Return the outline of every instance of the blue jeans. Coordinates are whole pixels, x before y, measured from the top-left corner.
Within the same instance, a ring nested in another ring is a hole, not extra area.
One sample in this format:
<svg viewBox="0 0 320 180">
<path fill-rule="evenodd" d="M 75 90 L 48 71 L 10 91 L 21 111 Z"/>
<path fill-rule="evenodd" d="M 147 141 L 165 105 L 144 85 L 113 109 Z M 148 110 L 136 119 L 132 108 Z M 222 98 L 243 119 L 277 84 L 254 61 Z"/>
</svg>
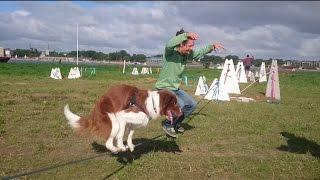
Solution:
<svg viewBox="0 0 320 180">
<path fill-rule="evenodd" d="M 197 103 L 195 101 L 191 96 L 184 91 L 180 89 L 176 90 L 169 90 L 172 92 L 177 95 L 176 96 L 178 101 L 178 104 L 183 114 L 183 116 L 178 118 L 174 119 L 173 124 L 175 127 L 177 123 L 181 123 L 185 118 L 186 117 L 188 117 L 196 108 Z M 165 120 L 165 125 L 167 126 L 171 124 L 172 123 L 168 120 Z"/>
</svg>

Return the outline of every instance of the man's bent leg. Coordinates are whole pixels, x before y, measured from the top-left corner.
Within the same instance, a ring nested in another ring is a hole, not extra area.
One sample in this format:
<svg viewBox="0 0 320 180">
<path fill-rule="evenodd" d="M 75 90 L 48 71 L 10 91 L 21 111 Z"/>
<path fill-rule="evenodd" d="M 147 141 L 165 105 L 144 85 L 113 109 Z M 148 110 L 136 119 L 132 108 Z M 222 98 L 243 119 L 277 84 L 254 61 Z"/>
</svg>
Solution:
<svg viewBox="0 0 320 180">
<path fill-rule="evenodd" d="M 176 91 L 172 91 L 177 95 L 178 101 L 178 103 L 180 107 L 182 112 L 183 112 L 183 115 L 175 119 L 173 124 L 174 124 L 175 129 L 179 132 L 184 132 L 184 130 L 181 126 L 182 121 L 188 116 L 195 110 L 197 104 L 196 103 L 194 99 L 188 94 L 184 91 L 183 90 L 180 90 Z"/>
<path fill-rule="evenodd" d="M 196 108 L 197 103 L 195 101 L 192 97 L 193 96 L 191 96 L 184 91 L 182 90 L 178 90 L 178 92 L 176 92 L 176 94 L 179 100 L 178 101 L 180 107 L 182 112 L 183 112 L 184 116 L 184 117 L 188 117 Z M 180 103 L 179 101 L 180 99 Z"/>
<path fill-rule="evenodd" d="M 180 89 L 176 91 L 171 91 L 175 94 L 176 94 L 179 106 L 183 114 L 183 115 L 174 119 L 173 123 L 171 125 L 171 121 L 167 120 L 168 119 L 165 120 L 163 125 L 163 129 L 166 133 L 167 134 L 172 137 L 177 137 L 176 132 L 174 131 L 183 132 L 184 132 L 184 130 L 180 125 L 182 121 L 194 111 L 196 107 L 196 103 L 194 99 L 184 91 Z"/>
</svg>

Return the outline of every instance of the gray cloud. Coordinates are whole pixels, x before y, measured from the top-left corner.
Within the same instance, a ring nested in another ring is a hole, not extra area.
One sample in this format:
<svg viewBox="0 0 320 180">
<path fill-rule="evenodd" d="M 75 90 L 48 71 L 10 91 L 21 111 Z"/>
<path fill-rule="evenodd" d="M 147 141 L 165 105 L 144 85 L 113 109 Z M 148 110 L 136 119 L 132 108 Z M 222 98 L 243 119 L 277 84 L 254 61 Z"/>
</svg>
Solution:
<svg viewBox="0 0 320 180">
<path fill-rule="evenodd" d="M 108 52 L 124 49 L 131 53 L 144 53 L 150 55 L 162 53 L 165 44 L 175 33 L 179 28 L 183 27 L 187 30 L 199 33 L 200 37 L 196 44 L 198 48 L 212 42 L 222 42 L 228 50 L 217 55 L 222 55 L 234 54 L 242 57 L 247 53 L 252 54 L 257 58 L 299 58 L 304 57 L 320 59 L 320 28 L 316 18 L 320 16 L 319 12 L 320 2 L 314 2 L 202 2 L 141 2 L 137 3 L 119 2 L 98 2 L 88 9 L 71 1 L 63 2 L 20 2 L 20 9 L 12 12 L 0 12 L 0 45 L 13 48 L 27 48 L 29 44 L 43 51 L 49 43 L 51 48 L 59 51 L 76 49 L 76 23 L 79 23 L 79 39 L 80 49 L 93 50 Z"/>
<path fill-rule="evenodd" d="M 214 2 L 216 1 L 208 2 L 180 2 L 178 1 L 171 4 L 178 7 L 178 13 L 182 16 L 197 24 L 208 24 L 216 26 L 223 26 L 230 27 L 235 26 L 243 31 L 253 26 L 259 26 L 267 24 L 277 24 L 287 26 L 296 29 L 297 31 L 311 33 L 319 34 L 320 30 L 320 24 L 316 23 L 320 16 L 320 2 L 291 2 L 283 1 L 285 2 L 277 1 L 269 2 L 263 1 L 259 2 L 251 1 L 225 2 L 227 1 Z"/>
</svg>

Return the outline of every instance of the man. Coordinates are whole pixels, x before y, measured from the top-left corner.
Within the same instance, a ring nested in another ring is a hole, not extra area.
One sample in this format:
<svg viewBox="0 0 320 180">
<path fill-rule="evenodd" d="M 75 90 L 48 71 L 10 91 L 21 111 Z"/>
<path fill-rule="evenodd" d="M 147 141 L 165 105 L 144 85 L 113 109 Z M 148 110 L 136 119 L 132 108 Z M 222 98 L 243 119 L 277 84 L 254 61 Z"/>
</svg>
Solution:
<svg viewBox="0 0 320 180">
<path fill-rule="evenodd" d="M 248 77 L 248 72 L 250 71 L 250 67 L 251 67 L 253 59 L 255 58 L 251 57 L 251 59 L 248 54 L 244 60 L 243 58 L 243 62 L 245 69 L 246 74 Z"/>
<path fill-rule="evenodd" d="M 173 120 L 172 122 L 166 119 L 163 126 L 163 130 L 171 137 L 177 137 L 177 132 L 185 132 L 181 125 L 181 122 L 194 111 L 196 107 L 196 103 L 194 99 L 184 91 L 179 88 L 181 80 L 181 76 L 185 68 L 187 61 L 191 61 L 194 59 L 198 59 L 209 53 L 213 50 L 224 49 L 220 43 L 215 43 L 194 51 L 194 43 L 198 38 L 198 34 L 191 32 L 186 32 L 182 29 L 176 33 L 176 36 L 169 40 L 170 41 L 166 44 L 165 51 L 163 57 L 163 66 L 160 73 L 159 77 L 155 85 L 156 89 L 166 89 L 172 91 L 177 97 L 179 105 L 183 114 L 183 115 Z"/>
</svg>

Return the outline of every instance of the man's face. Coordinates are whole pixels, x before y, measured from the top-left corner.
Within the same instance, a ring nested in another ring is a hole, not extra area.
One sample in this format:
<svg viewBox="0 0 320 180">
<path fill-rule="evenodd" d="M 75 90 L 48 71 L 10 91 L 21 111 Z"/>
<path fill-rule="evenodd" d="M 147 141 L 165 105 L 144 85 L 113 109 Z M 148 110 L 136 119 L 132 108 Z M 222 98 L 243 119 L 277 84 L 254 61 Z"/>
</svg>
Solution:
<svg viewBox="0 0 320 180">
<path fill-rule="evenodd" d="M 191 40 L 189 39 L 186 44 L 181 44 L 179 48 L 180 55 L 181 54 L 185 54 L 183 55 L 190 54 L 194 47 L 194 40 Z"/>
</svg>

